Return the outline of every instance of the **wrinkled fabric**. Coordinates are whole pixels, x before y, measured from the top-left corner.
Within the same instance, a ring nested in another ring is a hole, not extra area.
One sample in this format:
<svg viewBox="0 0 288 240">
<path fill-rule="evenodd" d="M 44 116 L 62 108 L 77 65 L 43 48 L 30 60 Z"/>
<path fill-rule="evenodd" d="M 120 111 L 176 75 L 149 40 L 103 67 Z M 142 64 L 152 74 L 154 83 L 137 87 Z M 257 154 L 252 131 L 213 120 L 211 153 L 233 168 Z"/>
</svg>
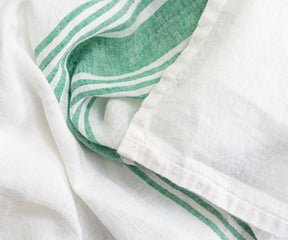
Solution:
<svg viewBox="0 0 288 240">
<path fill-rule="evenodd" d="M 205 50 L 205 44 L 213 43 L 216 50 L 218 41 L 208 40 L 213 35 L 213 31 L 224 36 L 228 33 L 216 24 L 225 23 L 230 26 L 233 21 L 224 17 L 236 15 L 235 10 L 238 5 L 233 1 L 225 7 L 221 15 L 221 9 L 224 5 L 224 1 L 208 1 L 196 29 L 178 51 L 181 55 L 161 74 L 162 78 L 150 94 L 145 95 L 142 99 L 127 99 L 108 97 L 110 103 L 104 111 L 118 110 L 112 119 L 128 114 L 124 130 L 115 128 L 113 134 L 101 142 L 105 147 L 114 148 L 114 152 L 97 151 L 88 143 L 74 133 L 67 121 L 67 112 L 62 110 L 67 102 L 59 100 L 47 74 L 41 68 L 41 61 L 37 60 L 37 47 L 61 22 L 68 15 L 83 4 L 92 5 L 98 1 L 14 1 L 1 1 L 0 44 L 0 211 L 0 239 L 159 239 L 286 239 L 282 226 L 269 228 L 274 219 L 265 218 L 263 222 L 255 220 L 255 212 L 251 212 L 250 219 L 242 205 L 234 205 L 240 192 L 243 202 L 249 193 L 238 180 L 239 192 L 229 191 L 234 197 L 216 194 L 222 179 L 215 175 L 213 188 L 207 187 L 204 174 L 201 179 L 192 179 L 179 170 L 178 163 L 190 173 L 192 165 L 196 168 L 190 157 L 191 130 L 190 121 L 196 114 L 188 109 L 199 100 L 192 94 L 198 78 L 193 78 L 195 61 L 200 75 L 205 68 L 210 69 L 203 63 L 210 63 L 210 59 Z M 285 206 L 280 201 L 285 195 L 273 188 L 269 194 L 279 193 L 278 200 L 273 201 L 277 206 L 265 210 L 266 199 L 251 201 L 255 206 L 263 204 L 262 212 L 269 211 L 285 221 Z M 171 91 L 167 92 L 169 100 L 163 104 L 151 105 L 153 114 L 146 112 L 161 86 L 168 84 L 167 77 L 176 77 Z M 174 158 L 173 169 L 169 168 L 164 161 L 153 154 L 148 156 L 140 144 L 130 146 L 134 136 L 145 139 L 145 144 L 157 150 L 157 155 Z M 184 102 L 184 106 L 170 108 L 170 99 L 179 103 Z M 66 38 L 74 27 L 69 27 L 58 35 Z M 173 70 L 180 70 L 183 78 L 187 77 L 187 81 L 181 82 Z M 94 14 L 96 9 L 88 8 L 86 14 Z M 233 189 L 236 183 L 230 180 L 226 182 Z M 146 124 L 138 129 L 139 119 Z M 180 128 L 185 130 L 183 135 L 179 138 Z M 215 163 L 212 168 L 223 167 Z M 220 69 L 221 63 L 220 59 L 216 70 Z M 162 126 L 156 125 L 157 121 L 162 121 Z M 183 91 L 177 99 L 177 91 Z M 97 114 L 97 106 L 91 109 Z M 124 5 L 121 0 L 114 4 Z M 99 1 L 104 6 L 109 2 Z M 206 23 L 205 32 L 200 33 Z M 171 114 L 165 114 L 166 107 Z M 51 44 L 53 50 L 58 45 Z M 279 205 L 284 207 L 278 212 Z M 73 56 L 77 59 L 77 50 Z M 112 121 L 114 128 L 117 121 Z M 251 184 L 251 179 L 244 179 Z M 162 5 L 161 0 L 155 3 Z M 82 133 L 87 134 L 85 127 Z M 196 158 L 205 162 L 204 158 Z M 192 71 L 186 73 L 186 68 Z M 220 18 L 217 23 L 218 13 Z"/>
</svg>

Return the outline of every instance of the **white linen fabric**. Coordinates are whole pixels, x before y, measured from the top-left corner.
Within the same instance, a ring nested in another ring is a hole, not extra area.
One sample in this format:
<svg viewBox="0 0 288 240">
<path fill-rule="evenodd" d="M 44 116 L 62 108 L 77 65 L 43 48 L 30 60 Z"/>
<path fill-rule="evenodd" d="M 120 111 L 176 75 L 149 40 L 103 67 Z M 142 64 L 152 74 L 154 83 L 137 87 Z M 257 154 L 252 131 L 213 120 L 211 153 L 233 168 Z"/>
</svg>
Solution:
<svg viewBox="0 0 288 240">
<path fill-rule="evenodd" d="M 216 4 L 207 7 L 189 45 L 173 65 L 165 71 L 159 84 L 157 84 L 136 114 L 118 150 L 121 155 L 133 160 L 162 175 L 181 186 L 197 193 L 249 223 L 275 235 L 284 237 L 288 236 L 288 112 L 287 104 L 288 74 L 287 68 L 288 56 L 287 46 L 288 38 L 288 23 L 287 18 L 288 2 L 279 0 L 274 2 L 260 0 L 250 1 L 231 1 L 225 5 L 212 29 L 211 23 L 221 1 L 211 1 Z"/>
<path fill-rule="evenodd" d="M 273 201 L 268 204 L 278 204 L 274 208 L 266 209 L 266 199 L 259 199 L 258 190 L 260 185 L 255 186 L 255 198 L 251 199 L 249 184 L 244 188 L 234 171 L 230 173 L 228 194 L 218 194 L 218 188 L 224 188 L 224 179 L 215 173 L 213 181 L 214 185 L 207 184 L 207 173 L 212 174 L 217 167 L 212 161 L 208 172 L 198 172 L 202 180 L 191 178 L 191 172 L 196 170 L 197 164 L 189 157 L 193 154 L 192 142 L 188 135 L 194 129 L 189 129 L 194 109 L 190 101 L 197 103 L 201 100 L 205 106 L 210 100 L 209 96 L 205 102 L 199 93 L 193 96 L 194 85 L 201 87 L 202 82 L 195 77 L 191 78 L 193 71 L 209 75 L 213 71 L 205 72 L 205 67 L 211 61 L 210 56 L 205 49 L 206 43 L 215 44 L 214 53 L 223 42 L 213 39 L 209 40 L 213 33 L 226 39 L 227 31 L 217 25 L 225 24 L 232 27 L 237 15 L 235 11 L 238 5 L 234 0 L 226 6 L 219 20 L 211 34 L 207 35 L 215 23 L 224 1 L 209 1 L 204 11 L 202 19 L 187 48 L 166 73 L 136 114 L 121 144 L 119 152 L 129 158 L 153 170 L 162 176 L 142 167 L 126 165 L 102 156 L 89 149 L 77 140 L 66 125 L 66 119 L 53 91 L 34 56 L 34 50 L 38 45 L 55 27 L 66 16 L 83 2 L 78 0 L 48 1 L 32 1 L 9 0 L 0 2 L 0 190 L 0 239 L 41 239 L 85 239 L 166 239 L 282 239 L 288 239 L 283 226 L 270 225 L 276 221 L 275 216 L 285 221 L 285 194 L 276 188 L 267 192 L 272 194 Z M 153 104 L 152 115 L 149 109 L 149 102 L 155 103 L 160 88 L 171 87 L 170 91 L 162 95 L 170 100 L 165 103 L 157 102 L 157 106 Z M 141 144 L 131 145 L 135 141 L 144 141 L 152 150 L 157 152 L 157 159 L 153 153 L 147 157 L 147 151 Z M 262 206 L 263 216 L 269 211 L 272 215 L 260 221 L 254 207 Z M 254 206 L 247 212 L 239 202 L 238 197 Z M 170 105 L 180 100 L 179 93 L 184 104 L 170 109 Z M 231 215 L 226 210 L 251 224 L 253 232 L 248 225 Z M 209 202 L 179 186 L 182 186 L 207 198 Z M 208 36 L 202 50 L 194 56 L 206 36 Z M 248 11 L 252 6 L 248 3 L 239 8 Z M 229 74 L 229 69 L 222 70 L 219 58 L 219 69 L 222 73 Z M 169 75 L 180 67 L 181 75 Z M 165 163 L 174 159 L 173 170 Z M 183 79 L 189 76 L 190 81 L 179 81 L 182 74 Z M 202 77 L 203 85 L 207 83 L 206 78 Z M 158 125 L 160 120 L 167 127 Z M 245 179 L 249 183 L 254 183 L 251 179 Z M 213 125 L 218 125 L 220 121 L 215 121 Z M 173 116 L 166 114 L 167 109 Z M 186 69 L 195 69 L 188 73 Z M 268 190 L 264 184 L 263 191 Z M 244 25 L 248 23 L 242 19 Z M 283 138 L 285 133 L 281 131 Z"/>
</svg>

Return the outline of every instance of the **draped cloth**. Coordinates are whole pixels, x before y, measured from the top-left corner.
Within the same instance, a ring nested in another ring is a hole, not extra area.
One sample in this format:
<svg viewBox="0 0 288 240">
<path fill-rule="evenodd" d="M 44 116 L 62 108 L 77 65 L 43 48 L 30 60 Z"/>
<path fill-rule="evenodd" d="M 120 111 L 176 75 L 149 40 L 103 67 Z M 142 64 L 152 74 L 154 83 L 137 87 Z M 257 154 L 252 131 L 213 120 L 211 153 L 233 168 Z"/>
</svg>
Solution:
<svg viewBox="0 0 288 240">
<path fill-rule="evenodd" d="M 76 0 L 50 1 L 28 0 L 3 0 L 0 4 L 0 137 L 0 237 L 4 239 L 215 239 L 288 239 L 288 156 L 287 67 L 288 53 L 286 44 L 288 39 L 287 16 L 288 2 L 279 0 L 273 5 L 265 0 L 245 1 L 227 0 L 94 0 L 90 1 Z"/>
</svg>

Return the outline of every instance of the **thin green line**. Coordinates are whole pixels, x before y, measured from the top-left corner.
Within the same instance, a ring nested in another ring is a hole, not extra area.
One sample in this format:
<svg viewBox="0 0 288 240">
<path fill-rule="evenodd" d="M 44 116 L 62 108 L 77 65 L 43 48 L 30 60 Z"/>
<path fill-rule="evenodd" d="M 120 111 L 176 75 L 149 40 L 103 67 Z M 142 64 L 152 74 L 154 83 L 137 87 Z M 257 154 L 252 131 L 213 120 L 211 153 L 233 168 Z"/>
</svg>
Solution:
<svg viewBox="0 0 288 240">
<path fill-rule="evenodd" d="M 126 92 L 137 90 L 141 88 L 149 86 L 159 82 L 160 78 L 157 78 L 149 81 L 145 81 L 134 85 L 127 86 L 123 86 L 108 88 L 96 89 L 83 92 L 80 93 L 75 96 L 71 101 L 71 107 L 81 99 L 85 97 L 92 96 L 97 96 L 105 94 L 109 94 L 117 92 L 123 92 L 128 91 Z"/>
<path fill-rule="evenodd" d="M 229 240 L 228 239 L 222 231 L 209 219 L 203 215 L 191 206 L 186 202 L 179 198 L 178 197 L 161 186 L 153 180 L 147 175 L 138 168 L 134 166 L 128 165 L 127 166 L 128 168 L 148 184 L 156 190 L 183 208 L 192 214 L 202 222 L 212 229 L 221 239 Z"/>
<path fill-rule="evenodd" d="M 96 139 L 92 131 L 89 121 L 88 117 L 89 117 L 90 110 L 92 106 L 96 99 L 96 97 L 92 97 L 92 98 L 87 105 L 84 117 L 85 131 L 87 135 L 88 139 L 89 139 L 94 142 L 96 142 Z"/>
<path fill-rule="evenodd" d="M 81 103 L 77 108 L 72 118 L 72 121 L 75 127 L 78 128 L 79 123 L 79 119 L 81 111 L 81 109 L 86 99 L 84 98 Z"/>
<path fill-rule="evenodd" d="M 48 84 L 49 83 L 51 83 L 55 76 L 59 68 L 60 62 L 57 63 L 57 64 L 47 77 Z"/>
<path fill-rule="evenodd" d="M 65 69 L 63 69 L 61 75 L 61 76 L 57 85 L 55 89 L 54 88 L 54 92 L 59 103 L 60 101 L 60 100 L 62 96 L 63 92 L 66 82 L 65 79 L 66 81 L 66 77 L 67 71 L 66 73 Z"/>
<path fill-rule="evenodd" d="M 257 240 L 257 239 L 253 231 L 249 226 L 249 225 L 244 222 L 236 217 L 232 215 L 231 216 L 237 224 L 245 230 L 253 239 Z"/>
</svg>

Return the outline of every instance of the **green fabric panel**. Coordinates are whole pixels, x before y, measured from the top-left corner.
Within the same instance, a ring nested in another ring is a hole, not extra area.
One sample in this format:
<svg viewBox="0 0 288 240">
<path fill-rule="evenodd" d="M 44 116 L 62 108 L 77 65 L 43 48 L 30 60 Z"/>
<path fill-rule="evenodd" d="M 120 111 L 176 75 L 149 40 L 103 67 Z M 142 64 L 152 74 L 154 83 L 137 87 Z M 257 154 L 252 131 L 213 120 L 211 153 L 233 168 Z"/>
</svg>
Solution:
<svg viewBox="0 0 288 240">
<path fill-rule="evenodd" d="M 116 38 L 94 37 L 81 44 L 71 53 L 67 64 L 71 75 L 81 72 L 84 72 L 100 76 L 116 76 L 135 71 L 150 64 L 158 59 L 190 36 L 195 29 L 202 12 L 205 6 L 206 1 L 176 0 L 169 0 L 137 29 L 134 33 L 126 37 L 120 38 Z"/>
</svg>

